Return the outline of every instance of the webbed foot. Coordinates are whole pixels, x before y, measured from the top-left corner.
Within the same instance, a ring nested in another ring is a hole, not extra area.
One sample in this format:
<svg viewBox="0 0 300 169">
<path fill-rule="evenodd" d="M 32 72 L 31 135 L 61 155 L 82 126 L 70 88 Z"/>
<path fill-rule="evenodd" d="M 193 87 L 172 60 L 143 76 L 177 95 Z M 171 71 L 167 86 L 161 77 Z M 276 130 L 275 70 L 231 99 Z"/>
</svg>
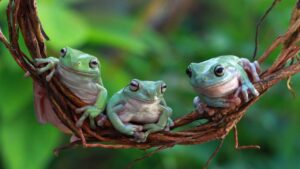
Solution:
<svg viewBox="0 0 300 169">
<path fill-rule="evenodd" d="M 247 82 L 247 83 L 242 84 L 237 90 L 234 95 L 236 97 L 238 97 L 241 92 L 243 98 L 245 102 L 248 102 L 249 100 L 249 95 L 248 91 L 249 92 L 254 96 L 256 97 L 259 96 L 259 93 L 255 88 L 251 82 Z"/>
<path fill-rule="evenodd" d="M 169 117 L 166 125 L 164 129 L 164 131 L 170 131 L 170 127 L 173 127 L 174 125 L 174 123 L 172 119 L 170 118 Z"/>
<path fill-rule="evenodd" d="M 133 136 L 134 136 L 134 139 L 133 140 L 138 143 L 141 143 L 146 142 L 147 138 L 149 134 L 142 132 L 135 132 Z"/>
<path fill-rule="evenodd" d="M 125 125 L 124 131 L 123 129 L 124 134 L 131 135 L 133 135 L 134 137 L 135 133 L 141 132 L 143 130 L 143 126 L 139 125 L 138 125 L 129 124 Z"/>
<path fill-rule="evenodd" d="M 104 124 L 107 119 L 107 116 L 103 114 L 101 114 L 99 120 L 98 118 L 97 124 L 99 127 L 103 127 Z"/>
<path fill-rule="evenodd" d="M 256 61 L 255 60 L 252 64 L 248 59 L 244 58 L 241 58 L 240 60 L 242 64 L 245 71 L 252 77 L 250 77 L 254 83 L 255 82 L 256 82 L 260 80 L 259 75 L 259 74 L 261 71 L 261 69 L 259 63 Z"/>
<path fill-rule="evenodd" d="M 84 106 L 84 107 L 76 109 L 75 111 L 77 114 L 82 113 L 83 113 L 79 119 L 76 123 L 77 128 L 82 126 L 84 121 L 85 121 L 85 119 L 89 117 L 90 123 L 90 127 L 93 129 L 97 128 L 96 127 L 94 119 L 101 113 L 101 110 L 94 106 Z"/>
<path fill-rule="evenodd" d="M 55 71 L 55 67 L 56 65 L 59 61 L 59 59 L 53 57 L 49 57 L 47 58 L 38 58 L 34 60 L 36 65 L 38 66 L 44 64 L 46 64 L 46 66 L 42 67 L 37 69 L 37 73 L 40 74 L 41 74 L 49 70 L 51 70 L 51 72 L 46 76 L 46 80 L 49 81 L 51 80 L 54 75 Z"/>
</svg>

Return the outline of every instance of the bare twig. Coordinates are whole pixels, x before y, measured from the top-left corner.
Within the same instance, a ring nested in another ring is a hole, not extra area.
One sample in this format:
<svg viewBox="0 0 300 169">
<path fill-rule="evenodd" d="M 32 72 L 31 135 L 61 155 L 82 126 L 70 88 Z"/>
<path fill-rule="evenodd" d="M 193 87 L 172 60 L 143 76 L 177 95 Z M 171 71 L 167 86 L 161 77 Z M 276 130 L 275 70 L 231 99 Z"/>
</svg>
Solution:
<svg viewBox="0 0 300 169">
<path fill-rule="evenodd" d="M 258 47 L 259 41 L 258 43 L 259 31 L 260 27 L 262 23 L 263 23 L 265 19 L 271 11 L 280 0 L 274 0 L 271 5 L 266 11 L 264 14 L 259 20 L 256 26 L 255 37 L 255 44 L 254 48 L 253 57 L 252 57 L 254 60 L 257 54 Z"/>
</svg>

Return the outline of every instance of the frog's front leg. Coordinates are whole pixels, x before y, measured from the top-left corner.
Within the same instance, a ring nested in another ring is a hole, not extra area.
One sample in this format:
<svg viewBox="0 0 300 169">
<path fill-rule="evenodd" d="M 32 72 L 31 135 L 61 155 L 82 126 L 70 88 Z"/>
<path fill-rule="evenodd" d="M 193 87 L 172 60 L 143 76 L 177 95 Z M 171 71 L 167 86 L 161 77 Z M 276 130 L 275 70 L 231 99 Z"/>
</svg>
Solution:
<svg viewBox="0 0 300 169">
<path fill-rule="evenodd" d="M 169 107 L 161 106 L 162 114 L 161 112 L 160 118 L 159 118 L 157 123 L 155 123 L 147 124 L 143 125 L 143 129 L 147 131 L 144 133 L 140 133 L 140 134 L 135 136 L 137 141 L 140 142 L 145 142 L 149 134 L 160 131 L 164 130 L 167 125 L 168 125 L 170 116 L 172 115 L 172 109 Z"/>
<path fill-rule="evenodd" d="M 259 93 L 254 86 L 250 81 L 247 76 L 248 75 L 241 75 L 240 80 L 240 86 L 236 91 L 234 95 L 236 97 L 238 97 L 240 93 L 241 93 L 245 102 L 248 102 L 249 100 L 249 96 L 248 92 L 250 91 L 251 94 L 256 97 L 259 96 Z"/>
<path fill-rule="evenodd" d="M 46 58 L 39 58 L 35 59 L 35 62 L 37 66 L 44 64 L 45 64 L 47 65 L 41 68 L 38 68 L 37 71 L 38 74 L 41 74 L 51 69 L 52 69 L 50 73 L 46 76 L 46 80 L 49 81 L 51 80 L 55 72 L 55 66 L 59 63 L 59 59 L 58 59 L 54 57 L 50 57 Z"/>
<path fill-rule="evenodd" d="M 261 69 L 259 63 L 256 61 L 253 62 L 253 63 L 249 61 L 249 60 L 245 58 L 241 58 L 240 61 L 241 62 L 243 67 L 246 72 L 250 75 L 253 82 L 258 82 L 260 80 L 259 75 L 259 74 L 261 71 Z"/>
<path fill-rule="evenodd" d="M 97 86 L 99 90 L 99 95 L 98 93 L 97 99 L 94 105 L 91 105 L 85 106 L 81 108 L 76 109 L 76 113 L 83 113 L 79 120 L 77 121 L 76 125 L 77 127 L 81 127 L 85 119 L 89 117 L 90 125 L 91 128 L 96 128 L 95 120 L 94 119 L 105 109 L 105 105 L 107 97 L 107 90 L 102 86 L 98 84 L 97 85 Z"/>
</svg>

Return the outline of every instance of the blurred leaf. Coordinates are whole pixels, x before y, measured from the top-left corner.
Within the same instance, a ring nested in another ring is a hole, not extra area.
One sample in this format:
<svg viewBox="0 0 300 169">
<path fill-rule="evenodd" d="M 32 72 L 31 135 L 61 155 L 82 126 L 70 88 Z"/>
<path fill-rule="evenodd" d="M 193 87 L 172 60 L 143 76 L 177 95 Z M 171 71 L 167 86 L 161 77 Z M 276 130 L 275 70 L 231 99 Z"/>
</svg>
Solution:
<svg viewBox="0 0 300 169">
<path fill-rule="evenodd" d="M 91 29 L 89 33 L 89 43 L 94 43 L 98 45 L 103 45 L 114 48 L 123 50 L 129 53 L 131 53 L 139 56 L 143 55 L 146 51 L 147 50 L 147 46 L 137 37 L 136 38 L 132 36 L 132 34 L 124 29 L 107 29 L 102 27 L 94 29 Z"/>
<path fill-rule="evenodd" d="M 33 111 L 31 107 L 31 109 L 24 109 L 20 112 L 19 117 L 9 120 L 3 117 L 0 124 L 1 142 L 1 152 L 4 158 L 4 162 L 5 168 L 10 169 L 19 169 L 23 168 L 34 169 L 39 169 L 46 168 L 47 164 L 53 155 L 52 150 L 58 143 L 60 135 L 57 130 L 50 126 L 40 126 L 36 121 L 33 115 Z"/>
<path fill-rule="evenodd" d="M 3 13 L 4 15 L 5 11 L 4 9 L 7 7 L 8 1 L 9 0 L 0 0 L 0 9 L 2 15 Z"/>
<path fill-rule="evenodd" d="M 5 71 L 3 69 L 0 73 L 1 80 L 0 87 L 0 106 L 2 109 L 1 115 L 6 119 L 10 119 L 15 118 L 18 114 L 22 112 L 22 108 L 30 103 L 32 103 L 33 96 L 32 91 L 32 84 L 30 79 L 27 79 L 27 80 L 23 77 L 23 73 L 19 71 L 18 73 L 9 71 Z M 16 87 L 15 88 L 11 88 L 11 87 L 13 83 Z"/>
<path fill-rule="evenodd" d="M 43 25 L 45 31 L 50 38 L 48 45 L 55 48 L 61 48 L 65 46 L 76 46 L 81 45 L 86 42 L 86 38 L 88 31 L 88 27 L 84 20 L 82 19 L 80 15 L 74 12 L 68 8 L 65 4 L 60 1 L 56 0 L 49 0 L 45 1 L 38 1 L 38 9 L 40 18 L 42 23 L 47 23 Z"/>
</svg>

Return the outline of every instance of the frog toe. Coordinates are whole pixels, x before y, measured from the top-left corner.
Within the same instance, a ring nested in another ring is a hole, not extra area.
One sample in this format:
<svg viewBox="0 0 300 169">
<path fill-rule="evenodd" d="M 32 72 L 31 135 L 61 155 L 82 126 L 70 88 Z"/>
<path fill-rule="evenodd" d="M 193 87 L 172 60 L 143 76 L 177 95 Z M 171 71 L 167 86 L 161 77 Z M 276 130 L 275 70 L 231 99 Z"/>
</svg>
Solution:
<svg viewBox="0 0 300 169">
<path fill-rule="evenodd" d="M 250 88 L 251 92 L 255 97 L 259 96 L 259 92 L 253 87 L 254 88 Z"/>
<path fill-rule="evenodd" d="M 244 88 L 243 86 L 241 92 L 245 102 L 248 102 L 249 100 L 248 92 L 248 88 L 245 86 Z"/>
<path fill-rule="evenodd" d="M 90 122 L 90 127 L 93 129 L 97 128 L 96 127 L 96 125 L 93 117 L 91 117 L 89 118 Z"/>
<path fill-rule="evenodd" d="M 78 120 L 76 123 L 76 127 L 79 128 L 83 125 L 83 121 L 82 120 Z"/>
<path fill-rule="evenodd" d="M 133 125 L 129 124 L 127 125 L 126 125 L 124 129 L 124 133 L 128 135 L 134 135 L 135 133 L 143 130 L 143 126 L 137 125 Z"/>
<path fill-rule="evenodd" d="M 103 127 L 106 120 L 107 120 L 107 116 L 102 114 L 101 116 L 100 114 L 100 117 L 97 122 L 97 124 L 99 127 Z"/>
<path fill-rule="evenodd" d="M 50 82 L 49 81 L 51 80 L 55 73 L 55 69 L 52 69 L 50 73 L 46 76 L 46 81 Z"/>
</svg>

